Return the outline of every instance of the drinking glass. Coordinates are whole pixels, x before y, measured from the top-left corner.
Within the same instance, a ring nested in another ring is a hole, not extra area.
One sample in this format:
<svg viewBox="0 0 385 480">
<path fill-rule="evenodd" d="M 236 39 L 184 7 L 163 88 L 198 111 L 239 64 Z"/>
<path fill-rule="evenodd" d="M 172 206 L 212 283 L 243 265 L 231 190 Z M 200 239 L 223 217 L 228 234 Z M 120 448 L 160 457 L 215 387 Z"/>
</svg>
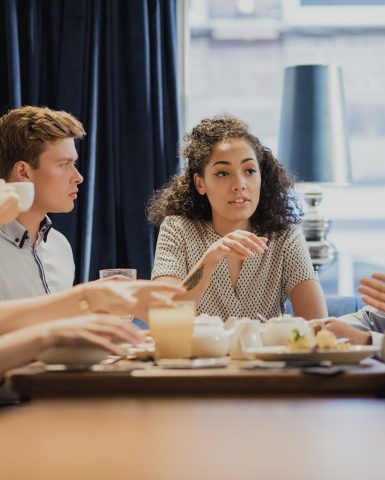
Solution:
<svg viewBox="0 0 385 480">
<path fill-rule="evenodd" d="M 117 275 L 121 275 L 129 278 L 133 280 L 137 280 L 137 271 L 136 269 L 124 268 L 112 268 L 108 269 L 103 269 L 99 270 L 99 279 L 111 277 Z"/>
<path fill-rule="evenodd" d="M 112 268 L 108 269 L 103 269 L 99 270 L 99 277 L 100 279 L 112 277 L 118 275 L 124 276 L 132 280 L 136 280 L 137 278 L 137 271 L 136 269 L 126 268 Z M 134 315 L 125 315 L 123 318 L 126 320 L 131 321 L 134 319 Z"/>
<path fill-rule="evenodd" d="M 149 324 L 150 332 L 155 341 L 155 353 L 156 359 L 167 358 L 191 358 L 192 354 L 192 345 L 193 327 L 195 316 L 195 301 L 182 301 L 174 301 L 170 304 L 165 305 L 154 302 L 150 304 L 149 313 Z"/>
</svg>

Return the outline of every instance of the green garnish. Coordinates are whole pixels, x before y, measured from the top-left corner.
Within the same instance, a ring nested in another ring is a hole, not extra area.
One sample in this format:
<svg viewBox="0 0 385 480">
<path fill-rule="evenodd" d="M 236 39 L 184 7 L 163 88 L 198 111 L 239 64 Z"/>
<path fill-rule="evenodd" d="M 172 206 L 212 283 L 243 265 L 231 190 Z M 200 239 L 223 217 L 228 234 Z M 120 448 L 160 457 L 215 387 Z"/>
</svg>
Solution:
<svg viewBox="0 0 385 480">
<path fill-rule="evenodd" d="M 293 329 L 292 332 L 292 336 L 294 342 L 298 341 L 304 337 L 298 329 Z"/>
</svg>

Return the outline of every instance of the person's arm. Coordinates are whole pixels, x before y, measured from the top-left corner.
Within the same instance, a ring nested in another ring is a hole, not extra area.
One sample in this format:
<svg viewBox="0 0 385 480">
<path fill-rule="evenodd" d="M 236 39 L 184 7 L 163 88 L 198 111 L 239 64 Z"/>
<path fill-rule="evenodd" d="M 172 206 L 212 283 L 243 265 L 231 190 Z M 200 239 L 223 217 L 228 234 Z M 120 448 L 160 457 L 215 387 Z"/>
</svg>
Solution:
<svg viewBox="0 0 385 480">
<path fill-rule="evenodd" d="M 5 300 L 0 303 L 0 334 L 2 334 L 18 329 L 57 318 L 76 316 L 86 313 L 90 313 L 91 309 L 87 311 L 87 305 L 84 309 L 81 302 L 84 298 L 81 287 L 77 286 L 67 291 L 51 295 L 29 298 L 13 300 Z"/>
<path fill-rule="evenodd" d="M 150 300 L 165 301 L 177 293 L 185 292 L 182 287 L 165 282 L 154 282 L 142 280 L 141 281 L 119 282 L 91 282 L 79 285 L 63 292 L 47 296 L 6 301 L 0 302 L 0 334 L 49 320 L 68 317 L 76 316 L 93 312 L 102 312 L 121 316 L 131 314 L 145 320 L 147 319 L 147 312 Z"/>
<path fill-rule="evenodd" d="M 267 240 L 265 237 L 259 237 L 252 233 L 247 231 L 237 230 L 226 235 L 212 244 L 197 263 L 182 281 L 176 277 L 170 276 L 161 276 L 156 279 L 172 281 L 183 286 L 187 291 L 181 295 L 176 295 L 174 299 L 193 300 L 198 305 L 204 293 L 210 282 L 211 277 L 215 270 L 219 262 L 228 256 L 243 260 L 253 256 L 257 253 L 263 253 L 267 248 L 266 244 Z"/>
<path fill-rule="evenodd" d="M 186 289 L 185 293 L 175 296 L 175 299 L 180 300 L 194 300 L 198 306 L 200 300 L 209 284 L 211 277 L 217 266 L 217 263 L 208 261 L 203 257 L 191 270 L 183 280 L 179 278 L 170 276 L 165 276 L 157 277 L 157 280 L 170 281 L 178 285 L 182 285 Z"/>
<path fill-rule="evenodd" d="M 302 317 L 309 320 L 323 318 L 328 316 L 326 301 L 316 273 L 313 267 L 308 247 L 302 232 L 298 227 L 287 231 L 284 235 L 284 240 L 282 245 L 283 265 L 283 288 L 286 295 L 290 299 L 292 306 L 294 315 Z"/>
<path fill-rule="evenodd" d="M 381 347 L 384 336 L 383 334 L 385 322 L 385 315 L 365 307 L 357 311 L 344 315 L 337 318 L 333 317 L 325 318 L 321 322 L 325 327 L 329 329 L 338 337 L 347 337 L 352 344 L 361 345 L 366 345 L 370 344 L 374 346 Z"/>
<path fill-rule="evenodd" d="M 367 330 L 362 330 L 342 321 L 338 320 L 334 318 L 330 317 L 329 319 L 326 319 L 325 326 L 326 328 L 334 333 L 337 338 L 346 338 L 354 345 L 367 345 L 372 344 L 372 333 Z"/>
<path fill-rule="evenodd" d="M 361 279 L 361 283 L 358 289 L 363 295 L 362 300 L 369 305 L 385 313 L 385 274 L 376 273 L 372 275 L 372 278 L 367 278 Z"/>
<path fill-rule="evenodd" d="M 135 326 L 121 319 L 102 315 L 90 315 L 71 319 L 59 320 L 27 327 L 0 337 L 0 376 L 6 371 L 34 360 L 37 354 L 49 347 L 63 345 L 69 346 L 83 344 L 88 344 L 104 349 L 112 354 L 119 355 L 124 354 L 117 345 L 112 342 L 116 341 L 122 343 L 126 342 L 138 343 L 141 338 Z"/>
<path fill-rule="evenodd" d="M 304 318 L 308 320 L 315 319 L 326 318 L 328 314 L 325 297 L 319 283 L 315 280 L 306 280 L 296 285 L 291 292 L 290 298 L 294 315 Z"/>
</svg>

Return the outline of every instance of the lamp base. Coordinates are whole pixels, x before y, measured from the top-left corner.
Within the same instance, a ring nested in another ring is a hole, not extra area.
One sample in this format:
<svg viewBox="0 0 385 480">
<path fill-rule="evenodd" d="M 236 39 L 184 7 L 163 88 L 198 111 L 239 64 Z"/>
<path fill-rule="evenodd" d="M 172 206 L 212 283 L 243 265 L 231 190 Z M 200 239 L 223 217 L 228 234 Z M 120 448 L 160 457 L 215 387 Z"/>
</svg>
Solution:
<svg viewBox="0 0 385 480">
<path fill-rule="evenodd" d="M 315 188 L 304 192 L 303 196 L 308 208 L 304 215 L 302 222 L 302 228 L 309 250 L 313 266 L 317 270 L 331 265 L 337 256 L 337 251 L 335 246 L 326 238 L 331 228 L 331 221 L 325 218 L 319 208 L 322 200 L 323 193 L 319 188 Z"/>
<path fill-rule="evenodd" d="M 325 268 L 331 265 L 337 257 L 338 255 L 337 251 L 334 245 L 329 241 L 324 239 L 322 240 L 306 240 L 313 266 L 316 271 L 320 270 L 321 268 Z"/>
</svg>

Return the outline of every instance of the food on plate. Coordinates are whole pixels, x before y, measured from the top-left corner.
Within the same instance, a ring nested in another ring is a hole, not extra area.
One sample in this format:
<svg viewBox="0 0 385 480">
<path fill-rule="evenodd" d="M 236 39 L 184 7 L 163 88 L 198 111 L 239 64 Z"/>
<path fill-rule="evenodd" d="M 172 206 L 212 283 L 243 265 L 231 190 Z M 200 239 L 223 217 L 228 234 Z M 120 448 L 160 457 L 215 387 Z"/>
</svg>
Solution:
<svg viewBox="0 0 385 480">
<path fill-rule="evenodd" d="M 313 351 L 336 350 L 347 350 L 351 345 L 348 341 L 344 341 L 341 339 L 337 340 L 337 339 L 333 332 L 325 328 L 323 328 L 318 331 L 315 337 L 303 334 L 297 329 L 293 329 L 286 347 L 287 352 L 306 352 Z"/>
<path fill-rule="evenodd" d="M 337 341 L 336 337 L 333 332 L 325 328 L 321 328 L 317 333 L 316 337 L 317 347 L 322 350 L 327 349 L 335 349 L 337 346 Z"/>
<path fill-rule="evenodd" d="M 326 328 L 323 328 L 317 332 L 316 339 L 316 344 L 318 349 L 321 350 L 333 349 L 334 350 L 343 350 L 349 348 L 351 345 L 348 340 L 344 341 L 337 341 L 335 334 Z"/>
<path fill-rule="evenodd" d="M 314 338 L 308 335 L 303 334 L 297 329 L 293 329 L 291 335 L 288 340 L 287 345 L 287 351 L 292 352 L 309 351 L 313 349 L 314 343 Z"/>
</svg>

